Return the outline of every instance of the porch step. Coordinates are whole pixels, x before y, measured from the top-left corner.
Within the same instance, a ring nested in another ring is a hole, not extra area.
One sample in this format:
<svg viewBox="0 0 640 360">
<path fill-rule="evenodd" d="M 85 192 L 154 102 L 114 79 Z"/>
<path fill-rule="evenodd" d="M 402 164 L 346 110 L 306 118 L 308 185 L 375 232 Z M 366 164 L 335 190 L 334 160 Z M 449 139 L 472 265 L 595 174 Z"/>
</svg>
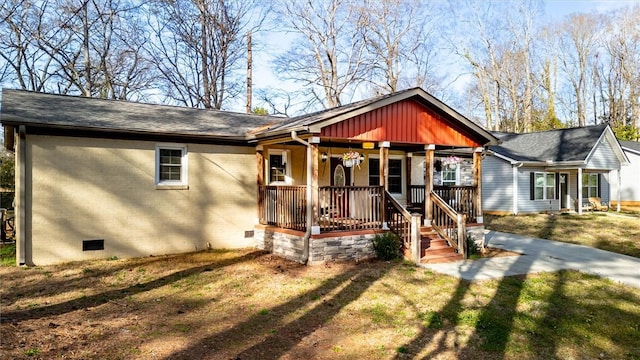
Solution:
<svg viewBox="0 0 640 360">
<path fill-rule="evenodd" d="M 463 259 L 462 255 L 455 252 L 455 250 L 443 239 L 434 231 L 432 227 L 421 227 L 421 254 L 424 254 L 421 258 L 421 263 L 442 263 L 458 261 Z"/>
</svg>

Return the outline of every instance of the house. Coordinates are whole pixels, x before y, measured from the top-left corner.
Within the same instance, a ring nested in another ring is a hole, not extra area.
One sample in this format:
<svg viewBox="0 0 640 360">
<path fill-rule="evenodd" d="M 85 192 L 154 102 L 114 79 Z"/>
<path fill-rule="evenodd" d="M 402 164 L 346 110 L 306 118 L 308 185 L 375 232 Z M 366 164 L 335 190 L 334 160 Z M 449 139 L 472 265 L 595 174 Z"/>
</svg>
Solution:
<svg viewBox="0 0 640 360">
<path fill-rule="evenodd" d="M 466 234 L 482 227 L 481 184 L 481 156 L 487 145 L 498 145 L 496 137 L 421 89 L 416 88 L 290 119 L 215 111 L 8 90 L 3 91 L 0 119 L 5 129 L 5 146 L 16 153 L 16 195 L 17 263 L 37 265 L 116 256 L 121 258 L 194 251 L 210 248 L 233 248 L 256 246 L 297 261 L 313 264 L 335 259 L 356 259 L 372 256 L 371 240 L 379 231 L 391 230 L 400 235 L 406 256 L 420 262 L 425 242 L 420 239 L 426 225 L 464 256 Z M 443 157 L 472 168 L 473 177 L 465 185 L 443 191 L 434 185 L 435 159 Z M 424 156 L 424 184 L 412 185 L 413 154 Z"/>
<path fill-rule="evenodd" d="M 626 155 L 629 160 L 629 165 L 621 168 L 621 185 L 619 188 L 617 182 L 612 182 L 612 193 L 616 194 L 620 191 L 620 204 L 628 206 L 640 206 L 640 181 L 637 180 L 640 173 L 640 142 L 632 141 L 620 141 L 621 146 Z M 615 197 L 611 202 L 617 205 L 618 201 Z"/>
<path fill-rule="evenodd" d="M 620 193 L 611 193 L 611 182 L 620 183 L 620 169 L 629 162 L 608 123 L 599 125 L 520 134 L 506 133 L 493 133 L 501 140 L 501 144 L 490 146 L 483 160 L 482 197 L 484 211 L 488 213 L 507 214 L 521 214 L 547 212 L 570 211 L 581 213 L 589 208 L 589 197 L 599 197 L 606 202 L 619 198 Z"/>
</svg>

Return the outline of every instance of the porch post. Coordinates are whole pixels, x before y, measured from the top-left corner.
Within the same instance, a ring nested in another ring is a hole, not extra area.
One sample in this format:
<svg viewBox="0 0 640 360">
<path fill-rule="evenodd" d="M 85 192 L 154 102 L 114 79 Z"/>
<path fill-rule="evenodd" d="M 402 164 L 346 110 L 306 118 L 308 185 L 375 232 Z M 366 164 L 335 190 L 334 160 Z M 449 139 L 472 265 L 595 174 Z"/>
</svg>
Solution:
<svg viewBox="0 0 640 360">
<path fill-rule="evenodd" d="M 618 168 L 617 171 L 617 210 L 615 211 L 620 212 L 621 210 L 621 188 L 622 184 L 621 175 L 621 168 Z"/>
<path fill-rule="evenodd" d="M 435 144 L 425 145 L 426 154 L 425 155 L 425 203 L 425 217 L 424 221 L 426 226 L 430 226 L 433 216 L 432 202 L 430 196 L 433 190 L 433 178 L 434 164 L 435 148 Z"/>
<path fill-rule="evenodd" d="M 382 186 L 384 190 L 381 196 L 382 202 L 380 208 L 381 215 L 382 228 L 388 230 L 388 225 L 386 219 L 386 204 L 385 193 L 388 189 L 388 162 L 390 142 L 386 141 L 382 141 L 384 142 L 379 142 L 380 154 L 379 176 L 380 180 L 380 186 Z"/>
<path fill-rule="evenodd" d="M 265 175 L 263 145 L 257 145 L 256 148 L 257 173 L 257 189 L 258 201 L 257 205 L 258 223 L 261 219 L 261 212 L 263 208 L 264 204 L 264 200 L 262 196 L 261 197 L 260 187 L 264 185 L 265 183 L 264 179 Z"/>
<path fill-rule="evenodd" d="M 411 190 L 412 178 L 412 159 L 413 153 L 409 152 L 406 155 L 406 192 L 407 204 L 411 204 L 413 199 L 412 198 Z"/>
<path fill-rule="evenodd" d="M 582 213 L 582 205 L 583 201 L 582 197 L 583 193 L 582 182 L 582 168 L 578 168 L 577 171 L 577 196 L 578 200 L 577 209 L 578 214 L 581 215 Z"/>
<path fill-rule="evenodd" d="M 318 162 L 319 156 L 319 149 L 318 145 L 321 140 L 317 137 L 312 137 L 309 142 L 310 144 L 312 154 L 311 159 L 311 184 L 312 222 L 312 234 L 320 234 L 319 217 L 319 189 L 318 172 L 319 166 Z"/>
<path fill-rule="evenodd" d="M 482 182 L 481 178 L 482 168 L 482 154 L 483 148 L 479 147 L 474 149 L 473 158 L 473 182 L 476 189 L 475 196 L 473 200 L 474 204 L 474 208 L 476 211 L 476 223 L 483 223 L 482 200 Z"/>
<path fill-rule="evenodd" d="M 389 152 L 390 142 L 384 141 L 379 143 L 380 153 L 380 166 L 379 170 L 380 178 L 380 185 L 383 186 L 385 190 L 388 190 L 388 166 Z"/>
</svg>

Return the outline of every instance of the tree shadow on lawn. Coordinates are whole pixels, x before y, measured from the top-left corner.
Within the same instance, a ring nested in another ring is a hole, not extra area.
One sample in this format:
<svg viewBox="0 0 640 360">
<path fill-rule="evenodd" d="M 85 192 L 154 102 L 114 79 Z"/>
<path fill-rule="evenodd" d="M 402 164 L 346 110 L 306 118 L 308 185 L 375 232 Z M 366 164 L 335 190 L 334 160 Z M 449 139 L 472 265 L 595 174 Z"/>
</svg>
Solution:
<svg viewBox="0 0 640 360">
<path fill-rule="evenodd" d="M 118 264 L 113 264 L 113 261 L 103 260 L 73 262 L 47 267 L 14 267 L 6 269 L 7 273 L 3 274 L 3 277 L 15 276 L 22 279 L 22 274 L 29 275 L 42 275 L 41 279 L 28 282 L 22 281 L 11 286 L 10 292 L 2 291 L 2 306 L 10 306 L 17 300 L 29 294 L 37 294 L 41 296 L 57 295 L 61 290 L 70 291 L 83 290 L 92 284 L 87 284 L 88 279 L 94 279 L 106 277 L 124 270 L 130 270 L 134 268 L 146 267 L 158 263 L 167 263 L 167 266 L 172 266 L 172 261 L 186 256 L 183 254 L 138 258 L 127 259 Z M 68 269 L 77 273 L 79 275 L 72 277 L 67 277 L 61 276 L 55 279 L 46 275 L 52 272 L 66 271 L 61 269 Z M 104 266 L 104 261 L 109 261 L 108 266 Z"/>
<path fill-rule="evenodd" d="M 46 306 L 29 308 L 30 309 L 3 312 L 1 321 L 15 323 L 23 320 L 36 319 L 51 316 L 55 316 L 75 311 L 79 309 L 85 309 L 98 306 L 108 302 L 125 298 L 133 295 L 162 287 L 176 282 L 186 277 L 199 273 L 211 271 L 215 269 L 225 267 L 244 262 L 254 260 L 267 254 L 267 252 L 261 251 L 254 251 L 244 255 L 212 262 L 201 266 L 193 267 L 144 283 L 139 283 L 129 287 L 100 293 Z M 95 273 L 88 273 L 86 277 L 94 277 Z M 125 267 L 132 267 L 129 262 Z M 64 284 L 58 284 L 64 288 Z M 40 285 L 34 285 L 35 288 Z"/>
<path fill-rule="evenodd" d="M 397 266 L 397 262 L 387 264 L 382 268 L 361 263 L 355 267 L 325 281 L 318 287 L 302 294 L 280 305 L 266 309 L 229 329 L 199 340 L 188 347 L 172 354 L 166 359 L 202 358 L 227 350 L 230 344 L 245 349 L 233 355 L 233 359 L 271 359 L 280 357 L 292 349 L 306 337 L 316 331 L 335 316 L 345 307 L 357 299 L 379 279 L 383 277 L 391 268 Z M 294 320 L 289 323 L 287 319 L 306 307 L 312 307 Z M 336 294 L 328 296 L 332 291 Z"/>
</svg>

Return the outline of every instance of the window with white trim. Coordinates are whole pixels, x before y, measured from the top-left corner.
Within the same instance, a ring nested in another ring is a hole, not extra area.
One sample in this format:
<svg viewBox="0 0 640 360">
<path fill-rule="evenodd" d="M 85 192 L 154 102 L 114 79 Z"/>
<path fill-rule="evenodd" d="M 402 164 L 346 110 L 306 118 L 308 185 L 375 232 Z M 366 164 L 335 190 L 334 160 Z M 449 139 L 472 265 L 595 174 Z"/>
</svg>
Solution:
<svg viewBox="0 0 640 360">
<path fill-rule="evenodd" d="M 290 152 L 286 150 L 270 149 L 268 153 L 268 172 L 267 170 L 268 182 L 270 184 L 291 184 L 292 182 L 289 158 L 290 158 Z"/>
<path fill-rule="evenodd" d="M 184 145 L 162 144 L 156 146 L 156 184 L 162 187 L 167 186 L 167 187 L 176 186 L 183 187 L 187 185 L 187 147 Z"/>
<path fill-rule="evenodd" d="M 536 172 L 534 178 L 534 200 L 548 200 L 555 199 L 556 187 L 556 177 L 555 173 L 550 173 Z"/>
<path fill-rule="evenodd" d="M 460 164 L 456 164 L 452 167 L 449 165 L 443 166 L 441 174 L 442 178 L 442 184 L 446 186 L 454 186 L 459 184 L 459 176 Z"/>
<path fill-rule="evenodd" d="M 599 178 L 598 174 L 584 174 L 583 172 L 582 176 L 583 198 L 596 197 L 600 196 L 598 195 L 599 181 L 598 183 Z"/>
</svg>

